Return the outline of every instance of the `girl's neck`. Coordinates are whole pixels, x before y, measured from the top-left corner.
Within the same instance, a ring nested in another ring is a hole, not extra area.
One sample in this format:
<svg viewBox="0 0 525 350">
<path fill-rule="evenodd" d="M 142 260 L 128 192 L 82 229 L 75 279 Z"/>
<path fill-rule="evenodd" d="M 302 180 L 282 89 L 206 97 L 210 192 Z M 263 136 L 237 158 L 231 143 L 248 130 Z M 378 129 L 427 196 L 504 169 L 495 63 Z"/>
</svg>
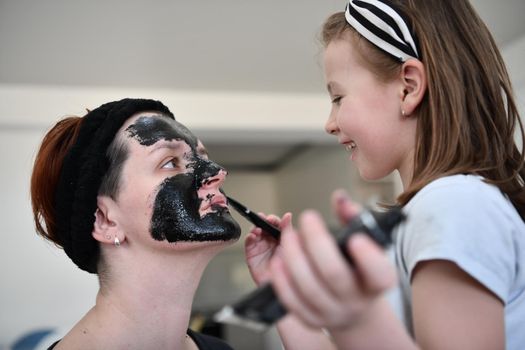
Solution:
<svg viewBox="0 0 525 350">
<path fill-rule="evenodd" d="M 399 166 L 398 171 L 401 181 L 403 189 L 404 190 L 405 190 L 409 187 L 411 182 L 412 182 L 412 178 L 414 169 L 414 149 L 411 149 L 404 159 L 403 163 Z"/>
</svg>

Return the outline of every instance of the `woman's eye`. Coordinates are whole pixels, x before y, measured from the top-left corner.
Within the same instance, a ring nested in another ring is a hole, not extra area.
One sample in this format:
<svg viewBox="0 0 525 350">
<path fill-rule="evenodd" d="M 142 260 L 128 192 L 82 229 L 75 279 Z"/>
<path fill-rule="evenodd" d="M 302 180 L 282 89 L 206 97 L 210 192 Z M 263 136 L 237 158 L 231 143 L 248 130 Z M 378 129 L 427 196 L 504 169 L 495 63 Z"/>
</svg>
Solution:
<svg viewBox="0 0 525 350">
<path fill-rule="evenodd" d="M 172 158 L 162 165 L 161 169 L 173 169 L 177 168 L 178 164 L 178 159 L 174 158 Z"/>
</svg>

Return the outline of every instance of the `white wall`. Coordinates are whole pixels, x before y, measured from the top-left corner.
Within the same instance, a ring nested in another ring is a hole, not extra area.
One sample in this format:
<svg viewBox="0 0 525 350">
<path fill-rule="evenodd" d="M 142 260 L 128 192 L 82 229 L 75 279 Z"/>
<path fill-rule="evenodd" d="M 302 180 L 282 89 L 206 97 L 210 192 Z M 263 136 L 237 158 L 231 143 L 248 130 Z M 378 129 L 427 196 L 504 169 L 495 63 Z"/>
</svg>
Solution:
<svg viewBox="0 0 525 350">
<path fill-rule="evenodd" d="M 0 251 L 0 279 L 1 283 L 0 294 L 0 348 L 22 332 L 35 328 L 59 325 L 71 325 L 93 304 L 97 283 L 95 278 L 86 273 L 81 273 L 69 260 L 64 253 L 36 236 L 32 221 L 32 217 L 29 199 L 29 178 L 34 153 L 42 134 L 41 130 L 0 130 L 0 160 L 2 167 L 0 174 L 0 185 L 2 197 L 0 204 L 0 219 L 2 223 Z"/>
<path fill-rule="evenodd" d="M 66 114 L 85 115 L 86 108 L 93 109 L 106 102 L 128 97 L 136 97 L 158 99 L 168 106 L 180 121 L 195 132 L 202 130 L 212 132 L 243 130 L 249 135 L 251 130 L 292 131 L 303 130 L 311 133 L 314 138 L 325 136 L 322 127 L 323 120 L 318 117 L 327 115 L 329 105 L 325 94 L 300 94 L 199 91 L 187 91 L 163 89 L 143 89 L 26 85 L 0 84 L 0 125 L 35 126 L 46 127 Z M 266 136 L 271 138 L 272 133 L 270 131 Z"/>
<path fill-rule="evenodd" d="M 340 188 L 346 189 L 352 199 L 364 205 L 372 206 L 380 200 L 392 202 L 395 198 L 394 191 L 394 177 L 389 177 L 379 181 L 365 181 L 360 178 L 356 169 L 348 159 L 349 155 L 339 144 L 331 146 L 327 145 L 313 147 L 289 162 L 276 172 L 276 183 L 280 214 L 288 211 L 297 214 L 306 209 L 316 209 L 324 216 L 332 229 L 337 229 L 340 225 L 333 213 L 330 201 L 331 194 L 335 189 Z"/>
<path fill-rule="evenodd" d="M 516 95 L 518 106 L 521 112 L 522 119 L 525 119 L 525 71 L 524 67 L 525 51 L 525 35 L 513 42 L 505 48 L 502 52 L 503 57 L 507 65 L 508 71 L 511 78 Z"/>
</svg>

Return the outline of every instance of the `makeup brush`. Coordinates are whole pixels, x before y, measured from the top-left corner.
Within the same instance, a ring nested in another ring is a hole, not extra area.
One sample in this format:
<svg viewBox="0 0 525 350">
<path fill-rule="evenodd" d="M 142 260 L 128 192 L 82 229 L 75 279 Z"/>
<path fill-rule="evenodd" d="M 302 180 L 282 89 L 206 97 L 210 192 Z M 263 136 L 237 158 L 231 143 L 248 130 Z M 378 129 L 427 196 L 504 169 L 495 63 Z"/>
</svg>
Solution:
<svg viewBox="0 0 525 350">
<path fill-rule="evenodd" d="M 280 238 L 281 231 L 255 213 L 237 201 L 227 196 L 228 204 L 232 206 L 235 210 L 247 219 L 253 224 L 257 227 L 261 228 L 265 232 L 269 234 L 278 241 Z"/>
</svg>

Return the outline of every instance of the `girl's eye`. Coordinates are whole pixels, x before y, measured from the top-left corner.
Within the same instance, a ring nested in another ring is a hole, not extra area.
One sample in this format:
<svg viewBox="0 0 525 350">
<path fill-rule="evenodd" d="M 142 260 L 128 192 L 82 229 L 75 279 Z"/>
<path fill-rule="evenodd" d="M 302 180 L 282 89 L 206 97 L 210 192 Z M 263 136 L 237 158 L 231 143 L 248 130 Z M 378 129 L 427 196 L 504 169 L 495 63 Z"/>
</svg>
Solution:
<svg viewBox="0 0 525 350">
<path fill-rule="evenodd" d="M 177 168 L 178 164 L 178 159 L 176 158 L 172 158 L 162 165 L 161 169 L 173 169 Z"/>
<path fill-rule="evenodd" d="M 342 98 L 341 96 L 337 96 L 333 98 L 331 102 L 333 103 L 331 104 L 339 105 Z"/>
</svg>

